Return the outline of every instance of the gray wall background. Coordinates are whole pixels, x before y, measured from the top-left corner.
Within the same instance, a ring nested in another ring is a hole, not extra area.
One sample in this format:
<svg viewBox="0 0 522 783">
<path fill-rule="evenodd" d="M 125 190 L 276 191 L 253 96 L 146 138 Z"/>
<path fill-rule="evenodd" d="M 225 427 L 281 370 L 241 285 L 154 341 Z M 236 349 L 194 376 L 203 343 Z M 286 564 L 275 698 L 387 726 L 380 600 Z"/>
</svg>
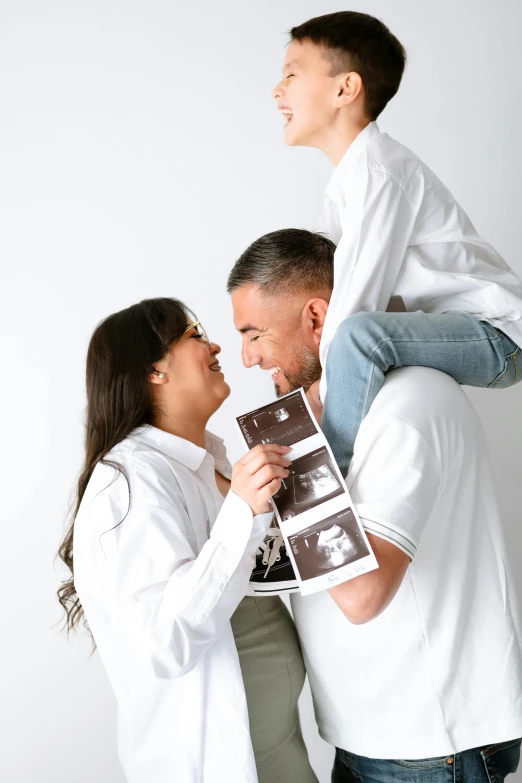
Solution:
<svg viewBox="0 0 522 783">
<path fill-rule="evenodd" d="M 270 399 L 273 391 L 267 374 L 243 370 L 224 285 L 230 265 L 249 242 L 266 231 L 287 226 L 314 227 L 331 165 L 315 150 L 286 148 L 282 141 L 282 123 L 269 94 L 281 71 L 287 29 L 309 17 L 340 9 L 340 5 L 316 0 L 198 2 L 95 0 L 83 4 L 54 0 L 4 0 L 0 4 L 0 209 L 2 409 L 0 586 L 3 640 L 0 650 L 0 778 L 11 783 L 122 783 L 115 747 L 114 700 L 97 656 L 90 657 L 85 633 L 67 642 L 54 625 L 60 617 L 54 594 L 60 572 L 52 563 L 67 511 L 70 491 L 82 461 L 83 359 L 94 324 L 108 314 L 147 296 L 174 295 L 187 301 L 223 348 L 222 362 L 234 393 L 215 417 L 214 429 L 228 439 L 233 458 L 241 452 L 232 417 Z M 449 186 L 479 229 L 522 275 L 520 235 L 522 193 L 520 129 L 522 66 L 522 5 L 514 0 L 440 0 L 436 4 L 405 0 L 354 0 L 350 7 L 382 17 L 408 49 L 409 64 L 400 93 L 381 117 L 380 126 L 417 152 Z M 520 387 L 502 392 L 473 391 L 470 395 L 483 420 L 497 477 L 519 585 L 522 493 Z M 328 781 L 331 751 L 316 735 L 309 695 L 304 694 L 302 712 L 310 753 L 321 780 Z"/>
</svg>

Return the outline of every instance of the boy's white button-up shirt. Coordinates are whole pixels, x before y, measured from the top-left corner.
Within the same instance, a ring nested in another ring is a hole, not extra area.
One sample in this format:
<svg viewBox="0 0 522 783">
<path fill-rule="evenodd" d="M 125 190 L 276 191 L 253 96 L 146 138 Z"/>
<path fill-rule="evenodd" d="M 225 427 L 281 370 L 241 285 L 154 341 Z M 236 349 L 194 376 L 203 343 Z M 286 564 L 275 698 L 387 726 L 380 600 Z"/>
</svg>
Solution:
<svg viewBox="0 0 522 783">
<path fill-rule="evenodd" d="M 380 131 L 373 121 L 354 140 L 334 172 L 325 192 L 322 228 L 337 245 L 334 262 L 334 288 L 321 340 L 320 357 L 324 369 L 329 346 L 340 323 L 358 311 L 385 311 L 392 295 L 402 295 L 407 311 L 423 310 L 428 313 L 464 311 L 501 329 L 518 345 L 522 345 L 522 283 L 495 250 L 478 235 L 467 215 L 442 183 L 410 150 Z M 323 371 L 320 394 L 323 400 L 326 390 L 326 375 Z"/>
<path fill-rule="evenodd" d="M 153 427 L 143 427 L 122 442 L 105 459 L 121 464 L 129 480 L 109 465 L 97 464 L 90 480 L 75 522 L 74 547 L 75 585 L 117 700 L 119 756 L 129 783 L 256 783 L 257 777 L 250 736 L 246 701 L 237 652 L 229 620 L 247 590 L 257 548 L 262 541 L 272 519 L 271 513 L 254 517 L 248 505 L 231 491 L 224 502 L 215 484 L 215 469 L 228 478 L 232 474 L 221 439 L 207 435 L 207 451 L 187 441 Z"/>
</svg>

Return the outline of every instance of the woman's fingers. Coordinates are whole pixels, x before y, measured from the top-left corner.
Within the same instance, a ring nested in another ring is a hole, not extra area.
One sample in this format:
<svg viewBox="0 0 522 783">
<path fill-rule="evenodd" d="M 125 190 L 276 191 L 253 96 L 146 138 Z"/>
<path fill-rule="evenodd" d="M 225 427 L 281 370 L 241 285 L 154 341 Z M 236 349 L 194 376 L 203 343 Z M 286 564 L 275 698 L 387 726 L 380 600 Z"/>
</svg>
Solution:
<svg viewBox="0 0 522 783">
<path fill-rule="evenodd" d="M 283 458 L 290 451 L 290 447 L 282 446 L 271 443 L 269 444 L 261 444 L 248 451 L 239 461 L 245 465 L 263 458 L 268 459 Z"/>
<path fill-rule="evenodd" d="M 275 465 L 266 465 L 256 472 L 253 476 L 253 486 L 258 489 L 261 489 L 274 479 L 280 479 L 288 477 L 290 473 L 288 469 Z"/>
<path fill-rule="evenodd" d="M 233 467 L 232 478 L 232 490 L 240 497 L 248 503 L 254 514 L 263 513 L 269 509 L 268 501 L 280 488 L 282 479 L 289 475 L 288 466 L 292 463 L 285 457 L 291 449 L 275 444 L 261 444 L 250 451 Z"/>
<path fill-rule="evenodd" d="M 284 452 L 281 447 L 277 445 L 277 449 L 269 448 L 276 444 L 266 444 L 253 449 L 243 458 L 239 462 L 244 468 L 252 473 L 254 473 L 261 469 L 264 465 L 271 464 L 279 465 L 283 467 L 288 467 L 292 462 L 287 459 L 286 455 L 290 449 L 286 448 Z"/>
<path fill-rule="evenodd" d="M 265 455 L 258 455 L 256 458 L 246 465 L 244 467 L 245 472 L 253 475 L 262 469 L 267 465 L 271 465 L 278 466 L 286 470 L 291 465 L 290 461 L 278 455 L 273 455 L 269 456 Z"/>
<path fill-rule="evenodd" d="M 281 486 L 281 478 L 275 478 L 266 485 L 263 489 L 259 491 L 260 497 L 267 503 L 279 490 Z"/>
</svg>

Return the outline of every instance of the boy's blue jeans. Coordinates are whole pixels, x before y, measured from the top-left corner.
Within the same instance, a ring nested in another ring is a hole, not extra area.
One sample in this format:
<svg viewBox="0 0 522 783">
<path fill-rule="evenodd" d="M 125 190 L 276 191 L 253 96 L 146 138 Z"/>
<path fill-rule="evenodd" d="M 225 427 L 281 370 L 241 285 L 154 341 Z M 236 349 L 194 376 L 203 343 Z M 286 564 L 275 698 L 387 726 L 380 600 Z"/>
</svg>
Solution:
<svg viewBox="0 0 522 783">
<path fill-rule="evenodd" d="M 508 775 L 516 771 L 519 763 L 521 739 L 505 742 L 468 750 L 449 756 L 418 760 L 390 760 L 366 758 L 337 749 L 331 781 L 336 783 L 502 783 Z"/>
<path fill-rule="evenodd" d="M 327 389 L 322 420 L 322 428 L 342 472 L 345 477 L 353 454 L 354 443 L 360 425 L 384 382 L 385 372 L 403 366 L 427 366 L 443 371 L 464 385 L 494 388 L 505 388 L 516 383 L 522 376 L 522 351 L 510 338 L 487 322 L 479 321 L 466 313 L 427 314 L 419 311 L 414 313 L 364 312 L 351 316 L 340 325 L 329 348 L 326 364 Z"/>
</svg>

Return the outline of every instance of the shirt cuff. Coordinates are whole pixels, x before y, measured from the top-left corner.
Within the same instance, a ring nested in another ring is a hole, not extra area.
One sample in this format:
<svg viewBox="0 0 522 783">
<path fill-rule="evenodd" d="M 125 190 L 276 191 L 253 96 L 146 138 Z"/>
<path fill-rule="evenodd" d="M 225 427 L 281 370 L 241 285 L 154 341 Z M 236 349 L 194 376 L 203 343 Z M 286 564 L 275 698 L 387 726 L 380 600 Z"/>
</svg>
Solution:
<svg viewBox="0 0 522 783">
<path fill-rule="evenodd" d="M 248 504 L 230 490 L 225 500 L 210 534 L 211 539 L 217 540 L 233 553 L 242 555 L 246 554 L 253 555 L 256 550 L 263 540 L 269 528 L 273 516 L 273 512 L 258 515 L 254 517 Z"/>
<path fill-rule="evenodd" d="M 393 544 L 403 551 L 413 560 L 416 554 L 417 548 L 415 543 L 395 529 L 374 520 L 370 520 L 364 517 L 360 516 L 361 525 L 365 531 L 375 535 Z M 358 510 L 361 508 L 358 505 Z"/>
<path fill-rule="evenodd" d="M 253 554 L 264 540 L 273 520 L 274 513 L 271 511 L 264 514 L 258 515 L 253 517 L 251 533 L 249 539 L 245 548 L 245 552 Z"/>
</svg>

